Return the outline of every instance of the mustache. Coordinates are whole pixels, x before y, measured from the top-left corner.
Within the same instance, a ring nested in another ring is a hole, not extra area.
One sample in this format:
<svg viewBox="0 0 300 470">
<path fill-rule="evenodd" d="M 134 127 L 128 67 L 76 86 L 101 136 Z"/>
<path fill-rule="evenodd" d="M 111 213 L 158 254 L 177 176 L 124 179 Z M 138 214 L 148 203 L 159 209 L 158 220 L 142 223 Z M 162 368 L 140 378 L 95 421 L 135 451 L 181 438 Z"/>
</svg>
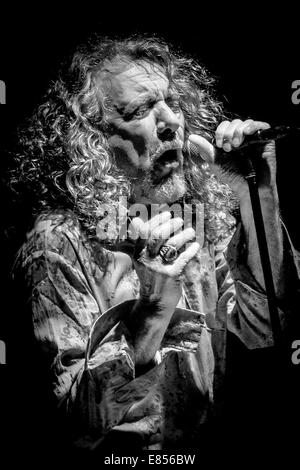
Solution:
<svg viewBox="0 0 300 470">
<path fill-rule="evenodd" d="M 159 158 L 161 155 L 170 150 L 182 149 L 183 147 L 183 143 L 181 139 L 177 136 L 176 136 L 171 140 L 163 142 L 157 147 L 158 146 L 149 149 L 149 156 L 152 164 L 156 162 Z"/>
</svg>

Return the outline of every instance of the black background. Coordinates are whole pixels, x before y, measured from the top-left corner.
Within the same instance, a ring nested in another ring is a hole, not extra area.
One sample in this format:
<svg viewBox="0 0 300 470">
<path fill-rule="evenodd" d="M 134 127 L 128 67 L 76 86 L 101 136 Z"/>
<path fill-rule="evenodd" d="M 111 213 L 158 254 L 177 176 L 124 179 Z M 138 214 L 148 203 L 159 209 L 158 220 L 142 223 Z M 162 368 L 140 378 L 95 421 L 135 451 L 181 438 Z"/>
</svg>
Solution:
<svg viewBox="0 0 300 470">
<path fill-rule="evenodd" d="M 276 124 L 288 124 L 300 127 L 300 106 L 292 103 L 292 82 L 300 78 L 299 49 L 297 15 L 292 6 L 272 7 L 272 12 L 263 12 L 257 5 L 241 3 L 236 6 L 208 6 L 183 3 L 172 4 L 162 11 L 162 5 L 140 3 L 138 7 L 121 8 L 116 4 L 109 6 L 98 3 L 74 3 L 62 11 L 62 4 L 41 4 L 35 7 L 12 5 L 9 11 L 2 12 L 0 33 L 1 37 L 0 79 L 6 82 L 6 104 L 0 106 L 0 142 L 9 141 L 9 136 L 40 101 L 50 79 L 55 77 L 56 70 L 63 58 L 90 33 L 95 31 L 106 34 L 153 33 L 170 41 L 202 62 L 218 80 L 219 97 L 225 102 L 227 110 L 245 119 L 250 117 Z M 300 249 L 300 230 L 298 226 L 300 179 L 300 160 L 299 155 L 300 139 L 290 139 L 278 143 L 278 183 L 282 215 L 296 248 Z M 6 409 L 9 423 L 9 347 L 7 343 L 7 365 L 0 365 L 1 395 L 0 411 L 2 415 Z M 2 302 L 0 324 L 0 339 L 7 339 L 4 317 L 10 314 L 7 293 L 2 290 Z M 5 246 L 2 255 L 2 287 L 5 286 L 8 271 Z M 24 365 L 24 351 L 20 351 L 20 366 Z M 5 200 L 1 199 L 2 209 L 5 213 Z"/>
<path fill-rule="evenodd" d="M 300 47 L 297 31 L 297 12 L 291 7 L 274 7 L 267 13 L 252 2 L 249 6 L 242 3 L 234 6 L 218 6 L 190 5 L 172 6 L 166 11 L 161 10 L 162 5 L 151 3 L 134 7 L 108 6 L 100 3 L 74 6 L 63 10 L 56 5 L 48 5 L 42 9 L 14 6 L 1 18 L 1 60 L 0 79 L 6 82 L 7 104 L 0 106 L 0 133 L 2 139 L 28 116 L 39 102 L 51 78 L 55 78 L 57 68 L 66 55 L 92 31 L 108 34 L 154 33 L 170 41 L 202 62 L 217 79 L 219 96 L 225 103 L 227 110 L 241 117 L 268 121 L 272 124 L 291 124 L 300 127 L 300 106 L 292 103 L 292 82 L 300 78 L 299 51 Z M 299 160 L 299 138 L 278 143 L 278 180 L 282 214 L 296 246 L 300 246 L 297 215 Z"/>
</svg>

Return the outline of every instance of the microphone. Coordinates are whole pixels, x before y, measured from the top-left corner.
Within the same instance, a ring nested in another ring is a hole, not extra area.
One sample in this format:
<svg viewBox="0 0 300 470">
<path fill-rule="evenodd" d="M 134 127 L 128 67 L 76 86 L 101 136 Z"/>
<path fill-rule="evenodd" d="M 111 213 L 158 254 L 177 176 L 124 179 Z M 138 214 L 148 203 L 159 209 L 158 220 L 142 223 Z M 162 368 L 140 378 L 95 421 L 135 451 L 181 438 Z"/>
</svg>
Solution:
<svg viewBox="0 0 300 470">
<path fill-rule="evenodd" d="M 238 147 L 232 147 L 231 152 L 238 152 L 244 149 L 253 145 L 258 145 L 266 143 L 270 141 L 276 141 L 286 137 L 300 137 L 300 127 L 294 127 L 282 125 L 281 126 L 277 126 L 266 129 L 259 130 L 254 133 L 250 135 L 244 136 L 244 140 L 242 144 Z M 197 157 L 201 156 L 198 146 L 194 143 L 187 140 L 184 145 L 183 150 L 187 150 L 192 156 Z M 221 148 L 214 147 L 217 154 L 223 153 Z"/>
<path fill-rule="evenodd" d="M 286 137 L 300 137 L 300 128 L 298 127 L 284 126 L 282 125 L 256 131 L 254 134 L 244 136 L 244 142 L 238 147 L 232 147 L 231 152 L 226 152 L 221 148 L 216 147 L 213 141 L 214 153 L 214 157 L 210 157 L 205 155 L 196 144 L 188 139 L 182 149 L 187 151 L 192 159 L 195 163 L 200 158 L 202 162 L 213 163 L 219 164 L 232 173 L 248 173 L 248 164 L 247 166 L 247 171 L 245 167 L 245 160 L 252 161 L 257 158 L 256 152 L 253 152 L 251 147 L 255 145 L 262 145 L 270 141 L 276 141 Z M 238 153 L 244 154 L 245 159 L 241 159 L 238 157 Z M 228 159 L 228 154 L 230 154 L 232 158 Z"/>
<path fill-rule="evenodd" d="M 233 148 L 232 150 L 238 150 L 253 144 L 262 144 L 272 140 L 276 141 L 283 138 L 287 137 L 291 137 L 300 136 L 300 128 L 296 127 L 286 126 L 274 126 L 276 127 L 271 127 L 267 129 L 257 130 L 254 134 L 245 136 L 244 142 L 237 148 Z"/>
</svg>

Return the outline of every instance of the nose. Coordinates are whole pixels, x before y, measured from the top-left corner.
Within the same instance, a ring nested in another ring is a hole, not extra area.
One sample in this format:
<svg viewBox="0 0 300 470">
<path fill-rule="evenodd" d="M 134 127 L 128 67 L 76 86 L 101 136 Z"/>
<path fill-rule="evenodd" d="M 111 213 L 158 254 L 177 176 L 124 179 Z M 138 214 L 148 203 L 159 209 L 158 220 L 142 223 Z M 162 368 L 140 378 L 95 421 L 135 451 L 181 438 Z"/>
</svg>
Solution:
<svg viewBox="0 0 300 470">
<path fill-rule="evenodd" d="M 157 133 L 161 139 L 168 136 L 174 136 L 174 134 L 177 130 L 180 124 L 179 118 L 171 109 L 166 103 L 162 103 L 160 108 L 160 112 L 158 117 L 157 128 Z"/>
</svg>

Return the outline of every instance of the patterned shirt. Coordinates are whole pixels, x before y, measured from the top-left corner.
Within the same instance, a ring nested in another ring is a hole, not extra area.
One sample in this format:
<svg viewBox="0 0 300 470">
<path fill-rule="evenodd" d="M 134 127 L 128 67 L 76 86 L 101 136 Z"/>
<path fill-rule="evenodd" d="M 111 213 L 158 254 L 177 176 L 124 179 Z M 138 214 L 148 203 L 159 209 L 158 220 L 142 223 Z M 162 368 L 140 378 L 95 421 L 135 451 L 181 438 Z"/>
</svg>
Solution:
<svg viewBox="0 0 300 470">
<path fill-rule="evenodd" d="M 154 360 L 147 369 L 136 374 L 132 339 L 126 324 L 126 318 L 139 295 L 139 283 L 130 258 L 125 252 L 103 250 L 107 263 L 104 268 L 95 262 L 90 245 L 78 223 L 71 217 L 53 214 L 38 218 L 20 251 L 15 264 L 14 277 L 23 284 L 27 304 L 31 311 L 34 336 L 44 358 L 51 384 L 51 390 L 58 407 L 71 425 L 72 440 L 78 447 L 91 448 L 100 447 L 112 440 L 116 442 L 129 434 L 140 447 L 159 449 L 195 441 L 202 425 L 218 415 L 223 406 L 226 339 L 226 330 L 232 331 L 249 349 L 270 347 L 273 343 L 266 295 L 245 264 L 246 254 L 242 228 L 238 226 L 234 236 L 217 246 L 204 242 L 197 255 L 189 264 L 184 277 L 182 296 Z M 297 275 L 298 257 L 285 234 L 287 257 Z M 289 303 L 283 299 L 281 303 L 280 315 L 283 328 L 289 316 Z"/>
</svg>

